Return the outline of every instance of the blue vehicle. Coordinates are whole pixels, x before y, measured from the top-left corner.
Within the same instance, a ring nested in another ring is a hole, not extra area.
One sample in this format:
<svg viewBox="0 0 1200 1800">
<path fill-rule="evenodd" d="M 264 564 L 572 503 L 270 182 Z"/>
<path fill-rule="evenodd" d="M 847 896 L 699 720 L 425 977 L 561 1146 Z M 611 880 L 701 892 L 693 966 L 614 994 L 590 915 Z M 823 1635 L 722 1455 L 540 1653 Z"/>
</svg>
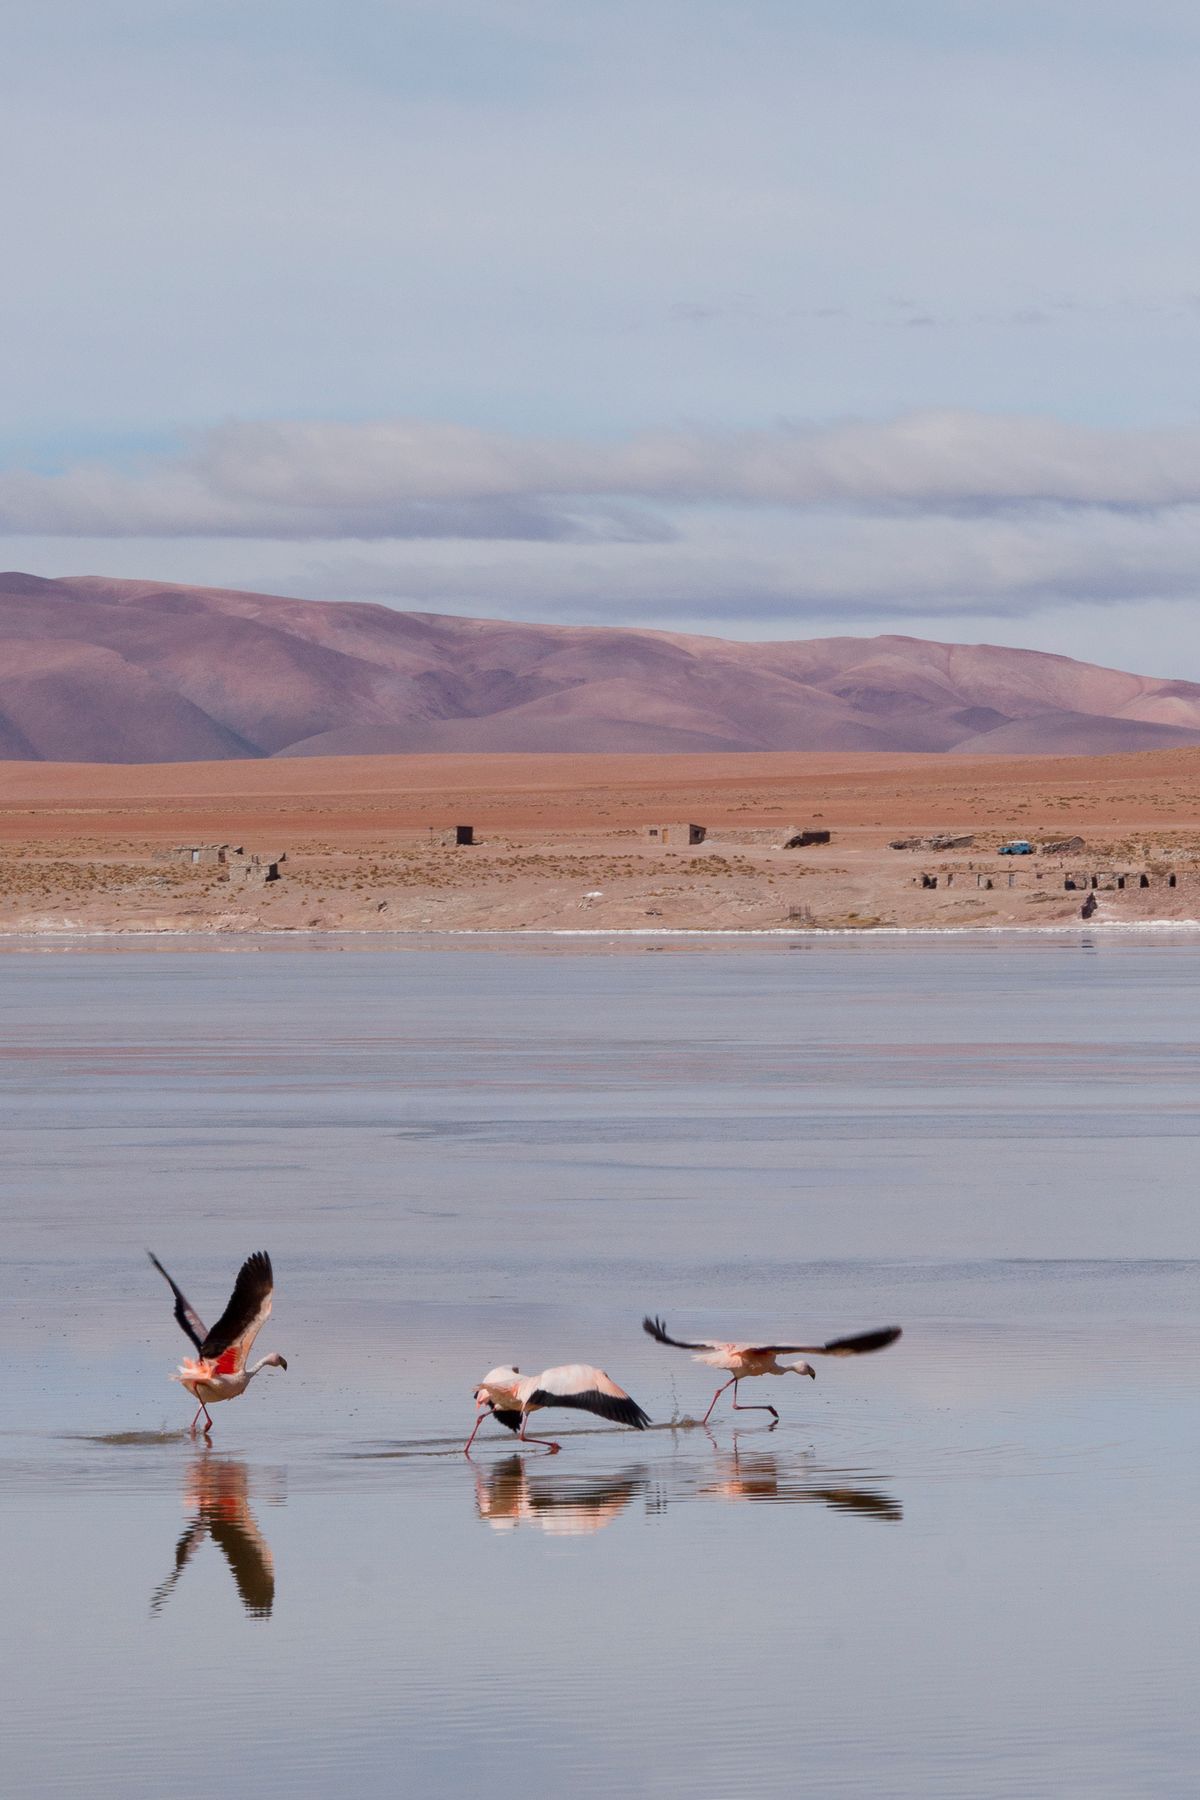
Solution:
<svg viewBox="0 0 1200 1800">
<path fill-rule="evenodd" d="M 1013 840 L 999 846 L 998 855 L 1029 855 L 1034 854 L 1034 847 L 1028 840 Z"/>
</svg>

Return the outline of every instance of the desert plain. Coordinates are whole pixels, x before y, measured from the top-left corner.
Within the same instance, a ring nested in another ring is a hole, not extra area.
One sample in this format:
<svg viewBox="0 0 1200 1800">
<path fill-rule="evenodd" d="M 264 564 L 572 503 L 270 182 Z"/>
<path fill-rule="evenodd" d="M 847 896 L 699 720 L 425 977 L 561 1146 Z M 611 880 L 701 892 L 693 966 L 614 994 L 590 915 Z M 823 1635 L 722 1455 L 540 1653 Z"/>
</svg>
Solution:
<svg viewBox="0 0 1200 1800">
<path fill-rule="evenodd" d="M 7 935 L 87 932 L 844 930 L 1066 925 L 1087 905 L 1095 923 L 1200 919 L 1200 748 L 1110 756 L 1009 758 L 843 753 L 649 755 L 408 755 L 134 765 L 0 763 L 0 932 Z M 178 859 L 176 850 L 223 843 L 278 864 L 278 880 L 231 879 L 228 868 Z M 677 822 L 704 826 L 703 843 L 662 845 L 648 830 Z M 784 848 L 796 830 L 829 831 L 829 843 Z M 1033 856 L 999 856 L 999 845 L 1020 837 L 1040 847 Z M 931 837 L 970 837 L 957 848 L 929 848 Z M 471 825 L 475 843 L 455 845 L 454 827 Z M 1065 852 L 1039 846 L 1082 839 Z M 916 848 L 890 848 L 904 838 L 924 840 Z"/>
</svg>

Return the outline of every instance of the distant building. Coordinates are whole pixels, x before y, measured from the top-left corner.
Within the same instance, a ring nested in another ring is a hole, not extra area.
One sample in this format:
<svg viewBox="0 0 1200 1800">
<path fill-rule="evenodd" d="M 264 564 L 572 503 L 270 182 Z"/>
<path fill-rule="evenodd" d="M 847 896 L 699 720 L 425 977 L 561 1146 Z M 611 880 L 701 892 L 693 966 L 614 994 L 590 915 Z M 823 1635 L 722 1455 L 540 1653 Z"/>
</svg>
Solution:
<svg viewBox="0 0 1200 1800">
<path fill-rule="evenodd" d="M 287 860 L 286 852 L 245 854 L 239 850 L 230 857 L 226 879 L 249 885 L 264 885 L 281 879 L 280 865 Z"/>
<path fill-rule="evenodd" d="M 155 860 L 167 860 L 190 866 L 225 866 L 232 857 L 243 855 L 242 848 L 224 844 L 180 845 L 154 852 Z"/>
<path fill-rule="evenodd" d="M 827 844 L 832 840 L 830 830 L 794 827 L 786 833 L 782 843 L 783 848 L 790 849 Z"/>
<path fill-rule="evenodd" d="M 664 847 L 680 847 L 700 844 L 706 839 L 706 827 L 693 823 L 672 823 L 646 827 L 646 835 L 648 839 Z"/>
</svg>

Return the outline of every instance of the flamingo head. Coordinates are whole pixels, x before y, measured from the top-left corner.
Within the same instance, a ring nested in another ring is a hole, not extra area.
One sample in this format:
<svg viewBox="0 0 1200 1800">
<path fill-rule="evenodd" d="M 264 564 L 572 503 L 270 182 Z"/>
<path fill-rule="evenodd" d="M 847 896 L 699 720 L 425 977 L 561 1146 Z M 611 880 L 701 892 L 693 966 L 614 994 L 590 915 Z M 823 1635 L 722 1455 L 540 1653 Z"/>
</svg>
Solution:
<svg viewBox="0 0 1200 1800">
<path fill-rule="evenodd" d="M 494 1408 L 496 1396 L 509 1396 L 519 1378 L 519 1370 L 514 1366 L 500 1366 L 488 1372 L 474 1391 L 474 1399 L 477 1406 L 488 1406 Z"/>
<path fill-rule="evenodd" d="M 287 1360 L 279 1353 L 273 1352 L 263 1357 L 261 1367 L 276 1367 L 286 1371 L 288 1367 Z"/>
<path fill-rule="evenodd" d="M 798 1375 L 816 1378 L 816 1370 L 809 1362 L 801 1361 L 791 1365 L 787 1365 L 789 1371 Z"/>
</svg>

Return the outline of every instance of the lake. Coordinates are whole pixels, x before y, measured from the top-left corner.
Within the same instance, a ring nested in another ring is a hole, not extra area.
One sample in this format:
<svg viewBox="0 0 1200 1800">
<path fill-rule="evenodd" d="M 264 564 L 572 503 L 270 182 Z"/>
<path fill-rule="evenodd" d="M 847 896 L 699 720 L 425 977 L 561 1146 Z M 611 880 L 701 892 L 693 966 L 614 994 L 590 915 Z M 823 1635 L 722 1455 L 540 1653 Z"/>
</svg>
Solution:
<svg viewBox="0 0 1200 1800">
<path fill-rule="evenodd" d="M 0 1638 L 6 1795 L 123 1800 L 420 1796 L 884 1797 L 888 1800 L 1191 1796 L 1198 1780 L 1200 1223 L 1195 1195 L 1200 1114 L 1200 946 L 1184 937 L 1066 934 L 939 939 L 294 941 L 20 944 L 0 954 L 3 1254 L 0 1264 Z M 187 1346 L 148 1246 L 211 1323 L 250 1250 L 272 1253 L 276 1307 L 257 1345 L 289 1359 L 215 1414 L 211 1448 L 187 1435 L 189 1399 L 167 1378 Z M 636 1434 L 576 1412 L 539 1415 L 563 1452 L 524 1452 L 493 1422 L 463 1457 L 476 1381 L 496 1363 L 537 1370 L 571 1360 L 599 1363 L 648 1410 L 655 1428 Z M 720 1377 L 640 1331 L 642 1314 L 661 1311 L 675 1336 L 806 1342 L 896 1322 L 905 1336 L 877 1357 L 818 1360 L 817 1379 L 750 1382 L 740 1396 L 781 1412 L 703 1415 Z"/>
</svg>

